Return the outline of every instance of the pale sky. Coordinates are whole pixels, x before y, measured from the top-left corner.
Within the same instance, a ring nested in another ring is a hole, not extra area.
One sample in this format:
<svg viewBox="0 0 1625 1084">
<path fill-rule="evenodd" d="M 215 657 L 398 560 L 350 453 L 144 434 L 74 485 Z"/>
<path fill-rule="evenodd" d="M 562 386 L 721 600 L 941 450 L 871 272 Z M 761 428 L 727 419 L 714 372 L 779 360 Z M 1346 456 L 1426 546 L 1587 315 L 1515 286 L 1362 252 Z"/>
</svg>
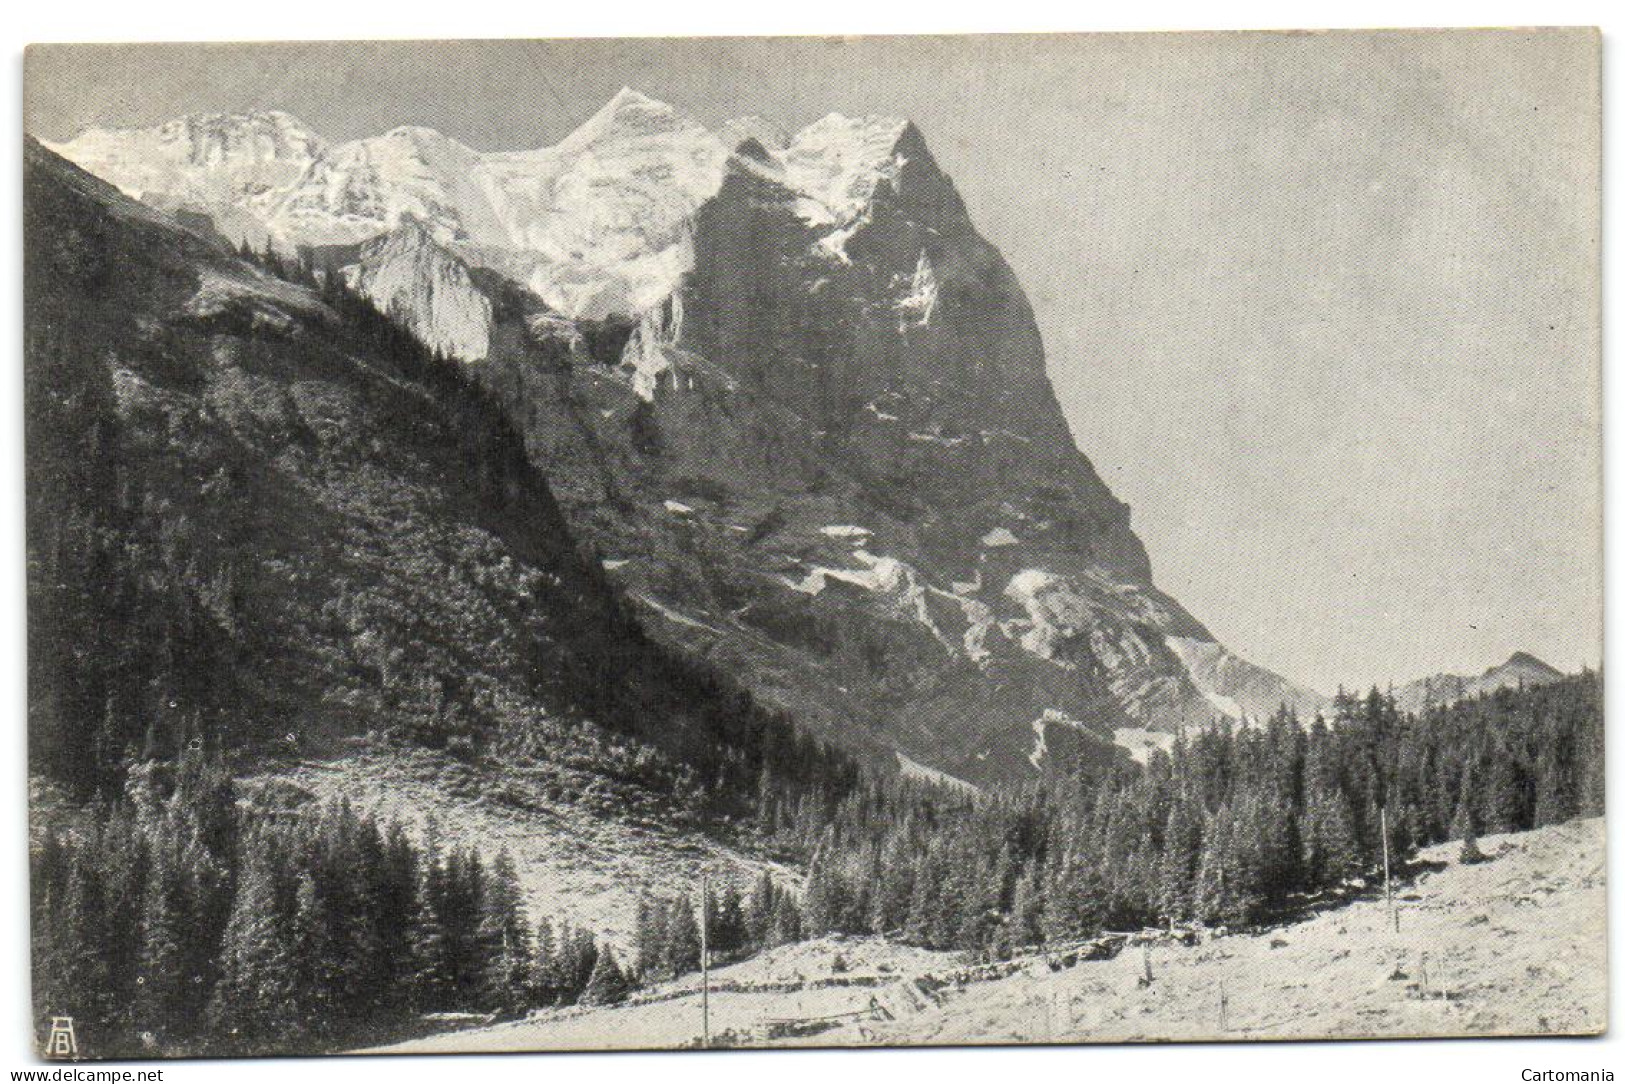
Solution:
<svg viewBox="0 0 1625 1084">
<path fill-rule="evenodd" d="M 985 234 L 1013 264 L 1039 316 L 1052 379 L 1079 444 L 1132 513 L 1159 582 L 1236 652 L 1324 690 L 1484 668 L 1523 648 L 1566 670 L 1601 661 L 1598 255 L 1598 42 L 1587 31 L 1392 33 L 340 44 L 36 48 L 27 57 L 26 124 L 35 135 L 61 140 L 87 125 L 152 124 L 187 112 L 285 108 L 333 140 L 373 134 L 404 123 L 428 125 L 484 150 L 552 144 L 627 84 L 711 122 L 757 113 L 794 129 L 830 111 L 895 113 L 915 120 Z"/>
</svg>

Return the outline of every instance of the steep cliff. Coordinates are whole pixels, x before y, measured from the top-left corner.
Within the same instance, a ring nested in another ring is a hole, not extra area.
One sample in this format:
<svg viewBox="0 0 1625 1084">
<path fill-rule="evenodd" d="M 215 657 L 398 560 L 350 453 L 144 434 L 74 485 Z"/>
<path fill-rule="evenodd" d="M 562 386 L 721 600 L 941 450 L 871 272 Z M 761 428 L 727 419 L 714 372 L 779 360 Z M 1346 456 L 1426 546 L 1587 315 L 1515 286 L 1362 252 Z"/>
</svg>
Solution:
<svg viewBox="0 0 1625 1084">
<path fill-rule="evenodd" d="M 1313 713 L 1322 698 L 1226 651 L 1192 615 L 1158 589 L 1129 515 L 1076 446 L 1051 388 L 1036 320 L 1010 267 L 984 238 L 917 127 L 901 118 L 827 116 L 788 138 L 755 117 L 709 131 L 669 106 L 625 90 L 566 140 L 542 150 L 480 153 L 423 130 L 324 149 L 282 194 L 248 201 L 210 189 L 193 211 L 256 214 L 284 247 L 362 241 L 351 279 L 436 347 L 463 359 L 504 405 L 551 482 L 570 527 L 669 645 L 737 674 L 753 691 L 877 763 L 909 765 L 980 784 L 1070 768 L 1080 758 L 1141 754 L 1183 727 L 1264 716 L 1283 703 Z"/>
</svg>

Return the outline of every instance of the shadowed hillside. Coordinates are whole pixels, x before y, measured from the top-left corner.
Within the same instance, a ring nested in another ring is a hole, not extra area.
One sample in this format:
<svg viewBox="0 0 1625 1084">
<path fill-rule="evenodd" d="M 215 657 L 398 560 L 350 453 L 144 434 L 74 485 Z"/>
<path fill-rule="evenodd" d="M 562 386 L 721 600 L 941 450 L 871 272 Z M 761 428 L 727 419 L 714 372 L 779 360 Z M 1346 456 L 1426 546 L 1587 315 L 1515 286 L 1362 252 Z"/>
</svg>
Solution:
<svg viewBox="0 0 1625 1084">
<path fill-rule="evenodd" d="M 597 567 L 583 560 L 543 478 L 486 394 L 332 279 L 324 290 L 283 280 L 176 225 L 32 143 L 27 149 L 30 711 L 32 764 L 81 795 L 117 786 L 127 762 L 170 753 L 193 738 L 263 755 L 322 755 L 363 733 L 448 751 L 460 757 L 536 758 L 570 764 L 717 809 L 749 805 L 765 769 L 786 784 L 840 785 L 849 771 L 713 670 L 650 642 Z"/>
</svg>

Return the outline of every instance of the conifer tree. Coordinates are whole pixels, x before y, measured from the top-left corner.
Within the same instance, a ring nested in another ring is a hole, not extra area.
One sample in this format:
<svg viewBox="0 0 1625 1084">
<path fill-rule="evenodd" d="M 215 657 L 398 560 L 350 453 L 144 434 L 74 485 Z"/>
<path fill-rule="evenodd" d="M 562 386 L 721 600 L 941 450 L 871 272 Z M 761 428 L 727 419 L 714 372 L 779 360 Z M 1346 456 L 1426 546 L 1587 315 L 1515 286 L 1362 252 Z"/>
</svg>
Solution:
<svg viewBox="0 0 1625 1084">
<path fill-rule="evenodd" d="M 1044 906 L 1041 877 L 1037 865 L 1033 863 L 1025 867 L 1016 881 L 1010 915 L 1009 936 L 1012 946 L 1017 948 L 1040 943 L 1044 938 L 1043 924 Z"/>
<path fill-rule="evenodd" d="M 414 927 L 414 987 L 419 1008 L 423 1011 L 444 1011 L 453 1001 L 456 989 L 455 942 L 446 920 L 451 898 L 450 876 L 446 863 L 432 850 L 422 863 L 422 880 L 418 894 L 418 911 Z"/>
<path fill-rule="evenodd" d="M 726 883 L 717 899 L 714 915 L 709 930 L 711 947 L 714 955 L 725 959 L 734 957 L 744 950 L 748 943 L 748 931 L 744 902 L 736 885 L 730 881 Z"/>
<path fill-rule="evenodd" d="M 757 950 L 769 945 L 772 935 L 773 919 L 779 893 L 769 870 L 763 869 L 757 879 L 749 899 L 746 914 L 746 924 L 750 942 Z"/>
<path fill-rule="evenodd" d="M 645 982 L 657 981 L 665 977 L 666 955 L 664 941 L 667 925 L 664 901 L 659 901 L 643 896 L 638 899 L 634 930 L 634 946 L 638 972 Z"/>
<path fill-rule="evenodd" d="M 565 924 L 561 927 L 558 940 L 559 950 L 557 956 L 558 964 L 555 979 L 560 1004 L 573 1004 L 578 1000 L 596 966 L 599 950 L 596 940 L 591 931 Z"/>
<path fill-rule="evenodd" d="M 870 897 L 868 928 L 873 933 L 886 934 L 901 930 L 908 921 L 910 904 L 914 889 L 914 874 L 917 868 L 913 860 L 915 850 L 912 825 L 906 819 L 889 834 L 882 845 L 878 857 L 877 882 Z"/>
<path fill-rule="evenodd" d="M 931 852 L 920 854 L 915 867 L 910 903 L 904 926 L 905 938 L 911 943 L 929 947 L 938 947 L 942 933 L 945 904 L 944 896 L 945 873 Z M 816 925 L 812 931 L 818 932 Z"/>
<path fill-rule="evenodd" d="M 1227 925 L 1242 925 L 1251 920 L 1257 905 L 1248 871 L 1242 859 L 1242 844 L 1237 841 L 1238 824 L 1234 810 L 1229 805 L 1222 805 L 1210 815 L 1203 834 L 1205 840 L 1195 893 L 1194 905 L 1197 915 L 1203 922 Z"/>
<path fill-rule="evenodd" d="M 1202 851 L 1202 819 L 1193 801 L 1182 792 L 1173 799 L 1163 834 L 1163 848 L 1157 865 L 1156 904 L 1160 917 L 1167 921 L 1182 921 L 1190 916 L 1192 909 L 1192 888 L 1196 879 Z"/>
<path fill-rule="evenodd" d="M 1308 885 L 1318 888 L 1334 887 L 1361 872 L 1362 864 L 1345 801 L 1340 792 L 1316 788 L 1309 794 L 1302 837 L 1304 877 Z"/>
<path fill-rule="evenodd" d="M 684 900 L 675 900 L 666 911 L 667 923 L 663 939 L 666 969 L 673 978 L 700 969 L 700 933 L 696 916 L 690 904 Z"/>
<path fill-rule="evenodd" d="M 381 855 L 368 889 L 366 909 L 376 922 L 376 958 L 374 1000 L 380 1015 L 387 1018 L 399 1016 L 410 1006 L 414 981 L 415 927 L 419 914 L 418 889 L 418 853 L 400 823 L 390 824 L 384 835 Z"/>
<path fill-rule="evenodd" d="M 557 978 L 558 960 L 558 943 L 552 921 L 544 915 L 537 924 L 529 985 L 532 1004 L 544 1006 L 555 1004 L 559 997 Z"/>
<path fill-rule="evenodd" d="M 528 1007 L 526 988 L 531 956 L 531 935 L 523 914 L 517 874 L 510 854 L 503 848 L 491 868 L 484 895 L 480 925 L 480 940 L 483 953 L 482 996 L 485 1007 L 509 1016 L 520 1014 Z"/>
<path fill-rule="evenodd" d="M 189 1028 L 186 1014 L 191 977 L 186 966 L 186 944 L 194 934 L 189 913 L 190 896 L 185 871 L 180 865 L 179 843 L 172 838 L 159 844 L 144 896 L 140 902 L 142 916 L 136 997 L 133 1009 L 140 1028 L 168 1041 L 185 1035 Z"/>
<path fill-rule="evenodd" d="M 308 1036 L 326 1039 L 336 1023 L 333 1013 L 337 1000 L 332 977 L 339 960 L 334 957 L 339 948 L 326 935 L 328 919 L 324 902 L 318 894 L 315 879 L 307 869 L 299 873 L 294 888 L 293 914 L 287 930 L 290 943 L 299 947 L 294 963 L 295 988 L 290 1007 L 289 1022 L 281 1038 L 296 1043 Z"/>
<path fill-rule="evenodd" d="M 581 1003 L 591 1005 L 613 1005 L 624 1001 L 631 991 L 631 983 L 617 961 L 612 947 L 606 944 L 598 951 L 592 972 L 580 996 Z"/>
<path fill-rule="evenodd" d="M 797 942 L 803 939 L 803 930 L 800 909 L 789 892 L 780 892 L 777 897 L 769 941 L 770 946 L 782 945 Z"/>
<path fill-rule="evenodd" d="M 1462 841 L 1457 860 L 1462 864 L 1474 864 L 1486 861 L 1486 857 L 1480 849 L 1474 823 L 1474 819 L 1467 799 L 1464 796 L 1459 805 L 1451 827 L 1452 836 Z"/>
<path fill-rule="evenodd" d="M 222 973 L 209 1006 L 208 1017 L 212 1033 L 234 1050 L 246 1053 L 271 1052 L 295 1024 L 299 994 L 297 956 L 301 949 L 293 939 L 293 887 L 283 865 L 283 857 L 264 833 L 256 833 L 247 840 L 246 868 L 240 878 L 222 949 Z"/>
<path fill-rule="evenodd" d="M 50 937 L 52 990 L 51 1011 L 72 1016 L 90 1026 L 111 1022 L 117 1010 L 106 999 L 109 977 L 104 932 L 110 907 L 94 852 L 87 847 L 70 856 L 62 902 Z"/>
</svg>

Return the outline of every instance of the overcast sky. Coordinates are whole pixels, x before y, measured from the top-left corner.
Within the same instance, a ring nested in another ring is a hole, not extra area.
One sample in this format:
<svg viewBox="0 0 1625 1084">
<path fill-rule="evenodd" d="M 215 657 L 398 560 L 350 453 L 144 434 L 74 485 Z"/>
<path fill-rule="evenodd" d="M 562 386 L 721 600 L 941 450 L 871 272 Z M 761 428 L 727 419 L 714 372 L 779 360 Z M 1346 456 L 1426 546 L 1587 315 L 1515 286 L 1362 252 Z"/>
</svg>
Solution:
<svg viewBox="0 0 1625 1084">
<path fill-rule="evenodd" d="M 830 111 L 896 113 L 916 120 L 982 229 L 1014 265 L 1039 315 L 1051 376 L 1080 446 L 1132 512 L 1159 581 L 1236 651 L 1322 690 L 1486 667 L 1524 648 L 1567 670 L 1601 661 L 1597 271 L 1598 47 L 1587 32 L 1344 34 L 337 44 L 38 49 L 29 53 L 26 120 L 33 134 L 61 140 L 87 125 L 149 124 L 188 112 L 285 108 L 333 139 L 375 134 L 402 123 L 428 124 L 483 150 L 552 144 L 627 84 L 712 122 L 758 113 L 794 129 Z"/>
</svg>

